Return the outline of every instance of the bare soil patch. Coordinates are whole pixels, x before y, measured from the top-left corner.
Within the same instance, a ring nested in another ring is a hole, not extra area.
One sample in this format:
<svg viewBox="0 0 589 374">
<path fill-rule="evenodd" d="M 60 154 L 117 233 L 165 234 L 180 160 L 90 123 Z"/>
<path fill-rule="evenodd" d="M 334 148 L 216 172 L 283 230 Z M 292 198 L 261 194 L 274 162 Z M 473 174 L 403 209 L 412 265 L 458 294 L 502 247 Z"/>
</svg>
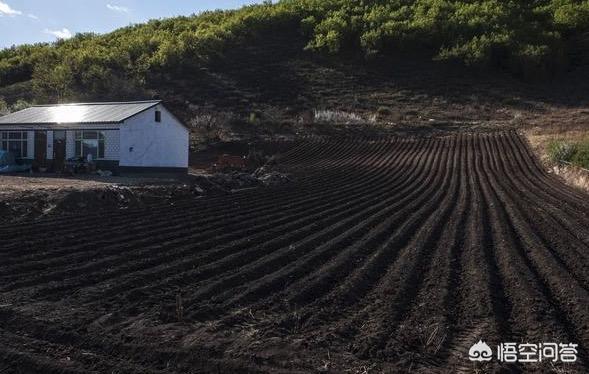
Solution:
<svg viewBox="0 0 589 374">
<path fill-rule="evenodd" d="M 0 176 L 0 221 L 5 223 L 37 218 L 47 216 L 90 214 L 99 212 L 143 206 L 164 201 L 172 202 L 182 197 L 191 197 L 199 194 L 187 178 L 178 178 L 170 176 L 120 176 L 102 177 L 95 175 L 78 175 L 71 177 L 48 174 L 24 174 L 20 175 L 6 175 Z"/>
</svg>

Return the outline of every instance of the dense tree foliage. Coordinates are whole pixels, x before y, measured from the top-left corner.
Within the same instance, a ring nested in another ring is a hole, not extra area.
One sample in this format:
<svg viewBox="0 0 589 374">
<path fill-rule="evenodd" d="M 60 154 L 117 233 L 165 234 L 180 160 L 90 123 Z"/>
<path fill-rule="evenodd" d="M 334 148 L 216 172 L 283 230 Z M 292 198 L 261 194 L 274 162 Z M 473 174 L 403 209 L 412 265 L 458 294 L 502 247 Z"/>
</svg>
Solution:
<svg viewBox="0 0 589 374">
<path fill-rule="evenodd" d="M 571 39 L 589 30 L 589 1 L 563 0 L 473 0 L 469 1 L 431 0 L 284 0 L 274 4 L 269 2 L 236 10 L 207 12 L 195 16 L 157 20 L 120 29 L 105 35 L 79 34 L 71 39 L 55 43 L 17 46 L 0 51 L 0 87 L 31 80 L 35 95 L 41 101 L 87 97 L 131 96 L 141 90 L 180 72 L 206 67 L 222 59 L 230 45 L 247 44 L 251 38 L 296 28 L 305 39 L 310 52 L 332 54 L 358 54 L 368 58 L 380 54 L 391 54 L 419 51 L 438 59 L 459 59 L 468 64 L 503 67 L 519 75 L 526 75 L 529 71 L 554 72 L 566 64 L 566 53 Z"/>
</svg>

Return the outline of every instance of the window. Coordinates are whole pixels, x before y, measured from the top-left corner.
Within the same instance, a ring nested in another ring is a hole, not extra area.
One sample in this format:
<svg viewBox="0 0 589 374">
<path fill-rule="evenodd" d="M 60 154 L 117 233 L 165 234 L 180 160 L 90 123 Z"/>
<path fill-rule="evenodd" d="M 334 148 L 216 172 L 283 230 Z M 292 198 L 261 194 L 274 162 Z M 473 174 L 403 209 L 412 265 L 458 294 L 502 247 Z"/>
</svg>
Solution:
<svg viewBox="0 0 589 374">
<path fill-rule="evenodd" d="M 161 111 L 157 110 L 155 112 L 155 122 L 161 122 Z"/>
<path fill-rule="evenodd" d="M 10 132 L 6 131 L 1 133 L 0 138 L 0 148 L 3 150 L 8 151 L 14 154 L 15 158 L 27 158 L 28 135 L 26 131 L 18 131 Z"/>
<path fill-rule="evenodd" d="M 81 157 L 85 159 L 91 154 L 93 160 L 98 159 L 104 158 L 105 150 L 105 140 L 104 133 L 99 131 L 75 131 L 75 156 Z"/>
</svg>

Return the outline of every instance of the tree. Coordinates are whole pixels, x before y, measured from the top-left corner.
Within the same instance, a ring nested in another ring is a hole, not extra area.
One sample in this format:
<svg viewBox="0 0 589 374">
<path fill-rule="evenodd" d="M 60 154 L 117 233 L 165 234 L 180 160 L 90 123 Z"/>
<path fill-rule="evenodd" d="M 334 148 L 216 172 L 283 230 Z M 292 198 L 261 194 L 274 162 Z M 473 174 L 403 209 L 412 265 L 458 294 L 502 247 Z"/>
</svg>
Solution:
<svg viewBox="0 0 589 374">
<path fill-rule="evenodd" d="M 10 112 L 16 112 L 30 107 L 32 104 L 23 99 L 19 99 L 18 101 L 11 106 L 10 107 Z"/>
<path fill-rule="evenodd" d="M 2 116 L 7 114 L 10 112 L 7 103 L 2 99 L 0 99 L 0 116 Z"/>
</svg>

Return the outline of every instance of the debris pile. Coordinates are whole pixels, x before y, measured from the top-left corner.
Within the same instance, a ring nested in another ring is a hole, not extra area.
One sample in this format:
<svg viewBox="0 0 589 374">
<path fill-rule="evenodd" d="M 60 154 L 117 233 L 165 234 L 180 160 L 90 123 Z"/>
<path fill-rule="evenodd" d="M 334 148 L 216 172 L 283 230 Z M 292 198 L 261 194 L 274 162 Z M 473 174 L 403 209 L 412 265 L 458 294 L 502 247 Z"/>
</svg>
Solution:
<svg viewBox="0 0 589 374">
<path fill-rule="evenodd" d="M 227 190 L 232 190 L 248 188 L 256 187 L 261 184 L 260 180 L 252 175 L 247 173 L 237 172 L 233 172 L 229 173 L 218 173 L 214 174 L 209 177 L 209 181 Z"/>
<path fill-rule="evenodd" d="M 100 169 L 96 171 L 96 175 L 97 174 L 102 177 L 109 177 L 113 175 L 112 171 L 108 170 L 100 170 Z"/>
<path fill-rule="evenodd" d="M 275 186 L 284 184 L 292 182 L 292 178 L 288 175 L 280 172 L 273 171 L 268 173 L 264 174 L 258 178 L 265 186 Z"/>
<path fill-rule="evenodd" d="M 239 172 L 225 173 L 217 173 L 212 175 L 207 178 L 209 182 L 227 191 L 232 191 L 263 186 L 275 186 L 289 183 L 293 181 L 289 175 L 275 171 L 272 171 L 261 174 L 251 174 Z"/>
</svg>

